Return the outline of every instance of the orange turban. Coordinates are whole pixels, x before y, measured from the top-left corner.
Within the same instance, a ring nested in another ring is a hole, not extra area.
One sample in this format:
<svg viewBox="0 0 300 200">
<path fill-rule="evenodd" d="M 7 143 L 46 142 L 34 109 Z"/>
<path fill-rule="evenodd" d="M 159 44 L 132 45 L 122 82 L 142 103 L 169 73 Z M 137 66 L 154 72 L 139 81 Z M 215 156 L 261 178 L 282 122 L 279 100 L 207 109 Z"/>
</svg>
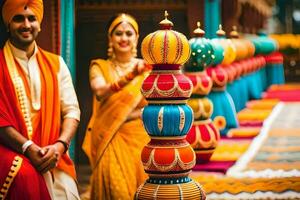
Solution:
<svg viewBox="0 0 300 200">
<path fill-rule="evenodd" d="M 29 8 L 35 15 L 39 23 L 41 23 L 43 16 L 43 1 L 41 0 L 6 0 L 3 6 L 2 11 L 3 20 L 6 25 L 8 25 L 11 21 L 14 16 L 25 9 Z"/>
</svg>

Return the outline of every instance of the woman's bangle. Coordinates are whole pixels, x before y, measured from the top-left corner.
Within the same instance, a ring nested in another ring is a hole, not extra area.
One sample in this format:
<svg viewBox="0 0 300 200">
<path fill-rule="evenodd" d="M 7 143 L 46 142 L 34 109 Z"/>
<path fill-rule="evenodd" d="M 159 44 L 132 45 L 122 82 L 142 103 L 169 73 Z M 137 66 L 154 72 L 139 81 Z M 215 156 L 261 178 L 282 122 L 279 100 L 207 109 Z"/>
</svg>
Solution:
<svg viewBox="0 0 300 200">
<path fill-rule="evenodd" d="M 135 76 L 133 72 L 131 72 L 127 74 L 126 73 L 125 78 L 128 82 L 129 81 L 133 80 Z"/>
<path fill-rule="evenodd" d="M 56 140 L 55 143 L 59 143 L 63 144 L 63 145 L 65 149 L 63 153 L 64 154 L 68 151 L 69 147 L 69 143 L 66 142 L 62 140 Z"/>
<path fill-rule="evenodd" d="M 32 142 L 34 141 L 28 140 L 22 145 L 22 152 L 24 155 L 26 151 L 29 147 L 30 146 L 34 143 Z"/>
<path fill-rule="evenodd" d="M 120 90 L 121 88 L 118 82 L 114 82 L 113 84 L 112 82 L 110 87 L 112 91 L 116 92 Z"/>
</svg>

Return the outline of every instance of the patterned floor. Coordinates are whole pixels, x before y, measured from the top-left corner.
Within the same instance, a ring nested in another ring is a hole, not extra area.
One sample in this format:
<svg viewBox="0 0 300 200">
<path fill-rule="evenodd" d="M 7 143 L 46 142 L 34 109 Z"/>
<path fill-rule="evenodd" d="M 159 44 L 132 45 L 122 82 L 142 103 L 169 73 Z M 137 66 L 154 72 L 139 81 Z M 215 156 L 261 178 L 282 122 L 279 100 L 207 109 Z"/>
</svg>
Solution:
<svg viewBox="0 0 300 200">
<path fill-rule="evenodd" d="M 226 175 L 209 173 L 203 173 L 193 174 L 193 178 L 201 183 L 207 194 L 208 199 L 300 199 L 300 103 L 280 103 L 275 107 L 270 116 L 266 119 L 259 135 L 253 140 L 248 149 L 238 161 L 228 170 Z"/>
</svg>

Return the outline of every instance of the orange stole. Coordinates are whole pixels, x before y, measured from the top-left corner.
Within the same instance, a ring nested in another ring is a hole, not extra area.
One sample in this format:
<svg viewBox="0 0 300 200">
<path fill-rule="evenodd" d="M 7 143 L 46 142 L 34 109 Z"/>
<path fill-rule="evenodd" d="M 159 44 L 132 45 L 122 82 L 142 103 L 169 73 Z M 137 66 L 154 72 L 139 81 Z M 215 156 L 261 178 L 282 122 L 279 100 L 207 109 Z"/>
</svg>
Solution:
<svg viewBox="0 0 300 200">
<path fill-rule="evenodd" d="M 50 197 L 42 175 L 35 170 L 28 159 L 23 156 L 0 144 L 0 151 L 2 156 L 0 160 L 0 184 L 1 192 L 0 197 L 4 197 L 7 195 L 7 199 L 50 199 Z M 6 62 L 4 54 L 0 49 L 0 82 L 1 80 L 0 89 L 0 127 L 6 127 L 8 126 L 13 127 L 23 135 L 25 136 L 27 135 L 27 131 L 23 117 L 20 108 L 19 103 L 15 94 L 15 89 L 12 83 Z M 12 162 L 18 157 L 23 158 L 19 164 Z M 18 165 L 22 167 L 18 168 L 21 169 L 21 173 L 19 174 L 19 170 L 15 169 Z M 24 175 L 30 177 L 30 179 L 24 179 Z M 24 191 L 27 191 L 27 195 L 24 197 Z M 11 185 L 8 183 L 12 183 Z"/>
<path fill-rule="evenodd" d="M 52 144 L 57 140 L 60 134 L 61 115 L 61 111 L 59 93 L 59 87 L 58 83 L 57 76 L 59 69 L 59 60 L 58 56 L 49 52 L 45 51 L 40 48 L 37 57 L 40 68 L 41 76 L 41 84 L 42 88 L 41 99 L 41 119 L 40 134 L 41 132 L 40 142 L 41 146 Z M 68 154 L 64 154 L 58 164 L 57 168 L 63 170 L 75 179 L 76 179 L 76 174 L 74 165 Z"/>
<path fill-rule="evenodd" d="M 59 57 L 56 55 L 39 48 L 37 55 L 37 59 L 39 66 L 40 71 L 41 89 L 41 108 L 37 116 L 40 119 L 34 119 L 33 123 L 40 123 L 38 124 L 33 124 L 33 136 L 32 140 L 38 145 L 43 146 L 51 145 L 58 139 L 60 132 L 60 125 L 61 121 L 59 90 L 57 76 L 59 69 L 60 64 L 59 61 Z M 70 175 L 76 180 L 76 175 L 75 168 L 72 161 L 68 155 L 64 154 L 59 162 L 57 167 Z M 23 73 L 19 73 L 23 81 L 25 89 L 27 90 L 26 93 L 29 94 L 29 86 Z M 23 116 L 17 121 L 25 127 L 25 124 Z M 27 130 L 17 130 L 21 133 L 28 138 Z M 15 61 L 18 72 L 22 71 L 19 66 Z M 20 114 L 21 113 L 20 104 L 16 103 Z M 3 47 L 10 51 L 8 44 Z M 15 101 L 18 102 L 18 99 L 14 95 Z M 11 77 L 9 80 L 12 85 Z M 30 98 L 30 94 L 26 96 Z M 10 102 L 13 104 L 14 101 Z"/>
</svg>

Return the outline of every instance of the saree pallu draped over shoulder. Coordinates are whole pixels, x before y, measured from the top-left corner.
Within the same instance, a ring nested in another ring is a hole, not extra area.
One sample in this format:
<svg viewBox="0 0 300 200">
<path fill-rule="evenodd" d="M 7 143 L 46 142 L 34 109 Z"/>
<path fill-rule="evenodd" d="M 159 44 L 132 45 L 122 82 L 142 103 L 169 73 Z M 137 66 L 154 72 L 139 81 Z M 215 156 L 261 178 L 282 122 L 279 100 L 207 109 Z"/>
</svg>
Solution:
<svg viewBox="0 0 300 200">
<path fill-rule="evenodd" d="M 91 195 L 92 199 L 104 199 L 108 200 L 119 199 L 129 200 L 133 199 L 137 187 L 147 178 L 142 165 L 140 156 L 142 149 L 148 142 L 149 138 L 144 129 L 141 119 L 126 121 L 128 116 L 138 105 L 142 98 L 140 89 L 146 74 L 142 74 L 134 79 L 121 90 L 115 93 L 106 99 L 99 102 L 94 99 L 93 106 L 93 113 L 87 130 L 83 147 L 89 158 L 93 172 L 91 179 L 92 188 Z M 93 61 L 90 65 L 97 65 L 107 82 L 110 83 L 114 81 L 113 77 L 114 69 L 108 61 L 98 59 Z"/>
<path fill-rule="evenodd" d="M 37 58 L 41 74 L 42 96 L 41 94 L 42 103 L 39 112 L 39 117 L 38 124 L 32 124 L 27 112 L 26 103 L 22 102 L 25 98 L 27 85 L 26 79 L 22 78 L 19 67 L 13 56 L 7 41 L 4 47 L 0 52 L 0 128 L 12 127 L 25 137 L 33 140 L 37 145 L 42 146 L 51 144 L 59 137 L 60 123 L 60 111 L 57 87 L 57 80 L 56 76 L 58 68 L 58 60 L 55 56 L 40 49 L 37 54 Z M 8 148 L 0 143 L 0 152 L 2 156 L 0 160 L 0 181 L 1 193 L 3 200 L 6 194 L 8 199 L 50 199 L 48 191 L 43 178 L 41 174 L 37 172 L 26 157 Z M 68 173 L 75 175 L 74 165 L 65 165 L 65 157 L 59 162 L 59 166 Z M 19 169 L 14 169 L 17 164 L 19 162 Z M 47 95 L 47 102 L 45 100 Z"/>
<path fill-rule="evenodd" d="M 26 200 L 33 199 L 41 199 L 50 200 L 50 196 L 43 178 L 42 175 L 37 172 L 26 157 L 17 153 L 6 147 L 0 141 L 0 152 L 1 156 L 0 163 L 0 199 L 9 199 L 13 200 L 22 199 Z M 26 128 L 24 120 L 19 108 L 18 102 L 16 96 L 8 71 L 3 51 L 0 49 L 0 127 L 2 128 L 10 126 L 14 128 L 24 135 L 26 135 Z"/>
<path fill-rule="evenodd" d="M 37 59 L 39 66 L 41 82 L 41 107 L 39 113 L 39 119 L 37 124 L 32 124 L 33 131 L 32 140 L 38 145 L 42 147 L 52 144 L 57 140 L 60 134 L 61 112 L 60 106 L 59 91 L 57 76 L 59 69 L 59 60 L 58 56 L 39 48 L 37 55 Z M 1 69 L 1 90 L 4 94 L 1 94 L 0 105 L 5 104 L 1 110 L 0 121 L 0 127 L 10 126 L 13 127 L 25 137 L 29 139 L 28 128 L 25 122 L 25 117 L 22 111 L 20 103 L 17 96 L 17 90 L 13 82 L 14 77 L 11 77 L 9 70 L 13 65 L 17 68 L 19 67 L 12 55 L 8 42 L 4 47 L 3 51 L 0 51 L 0 55 L 2 62 L 0 63 Z M 76 179 L 75 167 L 71 159 L 68 154 L 64 154 L 58 164 L 57 168 L 65 172 Z M 21 81 L 26 89 L 27 81 L 23 78 Z M 18 73 L 17 77 L 22 77 Z"/>
<path fill-rule="evenodd" d="M 40 108 L 36 111 L 36 115 L 32 118 L 28 101 L 31 103 L 30 87 L 23 70 L 13 55 L 9 42 L 7 41 L 4 47 L 0 52 L 0 128 L 11 127 L 13 128 L 26 138 L 30 139 L 39 146 L 43 147 L 55 143 L 60 134 L 61 113 L 58 75 L 60 68 L 59 56 L 46 51 L 38 47 L 36 57 L 40 74 L 41 87 Z M 28 200 L 39 199 L 47 200 L 51 198 L 43 176 L 34 168 L 30 161 L 23 155 L 12 150 L 0 141 L 0 152 L 1 156 L 0 163 L 0 199 L 5 198 L 13 200 L 18 199 Z M 75 179 L 76 179 L 75 167 L 68 154 L 63 154 L 56 168 L 63 171 Z M 8 184 L 10 180 L 12 184 Z"/>
</svg>

